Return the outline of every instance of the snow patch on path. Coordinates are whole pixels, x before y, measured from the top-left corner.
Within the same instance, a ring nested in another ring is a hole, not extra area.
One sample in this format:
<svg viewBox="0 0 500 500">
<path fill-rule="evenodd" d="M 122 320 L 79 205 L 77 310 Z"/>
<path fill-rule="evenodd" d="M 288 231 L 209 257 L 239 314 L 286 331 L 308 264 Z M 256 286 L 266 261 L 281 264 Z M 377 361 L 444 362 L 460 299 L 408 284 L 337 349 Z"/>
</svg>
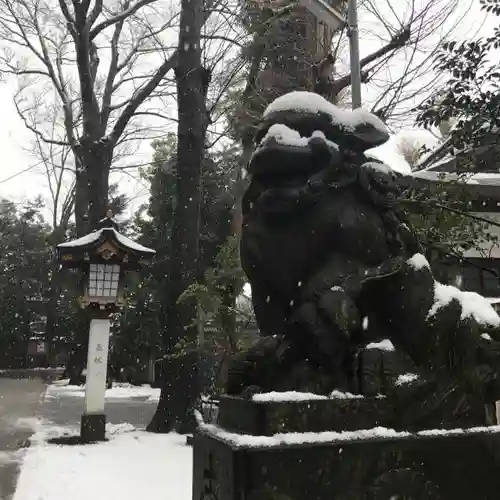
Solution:
<svg viewBox="0 0 500 500">
<path fill-rule="evenodd" d="M 185 436 L 174 434 L 153 434 L 135 430 L 130 424 L 121 424 L 107 427 L 108 442 L 90 445 L 70 446 L 59 446 L 47 443 L 46 439 L 63 435 L 73 431 L 45 423 L 40 425 L 24 458 L 16 492 L 13 500 L 133 500 L 143 498 L 150 500 L 189 500 L 192 494 L 192 449 L 185 445 Z"/>
<path fill-rule="evenodd" d="M 161 390 L 158 388 L 153 388 L 149 385 L 136 386 L 126 383 L 114 383 L 112 388 L 106 390 L 106 399 L 113 399 L 144 398 L 148 401 L 154 402 L 159 400 Z M 64 396 L 85 398 L 85 386 L 79 386 L 69 385 L 63 381 L 59 381 L 47 387 L 46 397 L 51 398 Z"/>
</svg>

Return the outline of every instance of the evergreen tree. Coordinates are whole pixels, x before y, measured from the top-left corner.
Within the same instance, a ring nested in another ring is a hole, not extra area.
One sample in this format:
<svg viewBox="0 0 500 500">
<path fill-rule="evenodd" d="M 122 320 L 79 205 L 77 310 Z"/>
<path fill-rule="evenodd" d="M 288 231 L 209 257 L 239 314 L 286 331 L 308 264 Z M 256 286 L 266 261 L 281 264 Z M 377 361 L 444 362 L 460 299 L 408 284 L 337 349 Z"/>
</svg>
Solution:
<svg viewBox="0 0 500 500">
<path fill-rule="evenodd" d="M 440 249 L 442 254 L 454 255 L 459 258 L 463 251 L 475 247 L 479 250 L 485 239 L 494 244 L 497 238 L 489 233 L 487 222 L 470 214 L 470 201 L 477 196 L 474 185 L 467 183 L 471 175 L 478 172 L 498 172 L 497 158 L 500 147 L 498 132 L 500 121 L 500 101 L 497 90 L 500 83 L 500 68 L 494 53 L 500 45 L 500 32 L 497 28 L 492 35 L 467 41 L 451 41 L 443 44 L 436 56 L 436 71 L 447 77 L 443 87 L 418 107 L 417 123 L 426 127 L 444 128 L 448 131 L 440 146 L 426 156 L 421 165 L 426 167 L 439 162 L 448 164 L 448 171 L 454 171 L 458 176 L 457 182 L 435 183 L 413 197 L 413 209 L 422 214 L 419 227 L 425 234 L 425 240 L 431 247 Z M 482 8 L 492 16 L 500 16 L 500 0 L 481 0 Z"/>
<path fill-rule="evenodd" d="M 50 230 L 40 213 L 42 205 L 39 199 L 19 207 L 3 198 L 0 202 L 0 316 L 2 320 L 0 326 L 0 363 L 3 367 L 22 366 L 26 361 L 28 341 L 31 335 L 31 324 L 43 315 L 43 296 L 49 282 L 49 269 L 50 255 L 46 240 Z"/>
<path fill-rule="evenodd" d="M 420 106 L 417 123 L 429 127 L 453 123 L 444 142 L 430 157 L 429 162 L 449 157 L 455 161 L 457 171 L 463 173 L 491 170 L 497 172 L 496 161 L 499 146 L 498 131 L 500 120 L 500 98 L 498 92 L 500 81 L 500 66 L 494 54 L 500 45 L 500 31 L 497 27 L 492 35 L 467 41 L 451 41 L 444 44 L 436 56 L 436 71 L 448 76 L 442 88 Z M 500 16 L 500 0 L 481 0 L 482 9 L 489 13 L 491 17 Z"/>
</svg>

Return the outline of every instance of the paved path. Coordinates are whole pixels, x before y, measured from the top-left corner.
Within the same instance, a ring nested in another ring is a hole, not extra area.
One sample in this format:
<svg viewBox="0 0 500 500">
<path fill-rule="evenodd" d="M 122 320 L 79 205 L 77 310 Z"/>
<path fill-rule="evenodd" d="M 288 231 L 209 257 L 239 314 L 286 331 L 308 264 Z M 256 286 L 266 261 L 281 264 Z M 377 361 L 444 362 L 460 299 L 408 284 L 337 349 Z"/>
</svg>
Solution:
<svg viewBox="0 0 500 500">
<path fill-rule="evenodd" d="M 41 419 L 57 426 L 78 430 L 84 406 L 84 398 L 61 394 L 45 395 L 46 385 L 56 377 L 56 373 L 25 371 L 18 371 L 0 374 L 0 500 L 11 500 L 14 493 L 23 453 L 23 448 L 33 434 L 35 418 Z M 151 421 L 157 406 L 157 402 L 147 401 L 146 397 L 121 399 L 107 399 L 105 409 L 108 422 L 115 424 L 129 423 L 138 428 L 143 428 Z"/>
<path fill-rule="evenodd" d="M 145 397 L 138 397 L 140 398 L 114 399 L 107 398 L 105 407 L 106 421 L 113 424 L 129 423 L 138 428 L 145 428 L 151 420 L 157 408 L 157 402 L 147 401 Z M 84 409 L 84 398 L 61 394 L 60 397 L 47 396 L 40 407 L 37 415 L 44 420 L 49 421 L 57 426 L 79 428 L 81 416 Z"/>
<path fill-rule="evenodd" d="M 0 500 L 9 500 L 13 495 L 19 470 L 20 449 L 33 433 L 32 426 L 41 399 L 45 388 L 43 380 L 37 376 L 32 378 L 10 378 L 0 377 Z"/>
</svg>

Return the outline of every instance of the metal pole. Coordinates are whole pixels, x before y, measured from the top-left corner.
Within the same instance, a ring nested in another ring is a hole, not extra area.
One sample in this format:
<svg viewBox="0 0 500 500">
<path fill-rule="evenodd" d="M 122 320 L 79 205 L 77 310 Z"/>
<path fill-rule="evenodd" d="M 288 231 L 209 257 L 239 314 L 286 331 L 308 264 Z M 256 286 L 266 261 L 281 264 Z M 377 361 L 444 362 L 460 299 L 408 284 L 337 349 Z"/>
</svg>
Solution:
<svg viewBox="0 0 500 500">
<path fill-rule="evenodd" d="M 348 33 L 350 41 L 350 65 L 351 77 L 352 99 L 352 109 L 360 108 L 362 103 L 361 96 L 361 72 L 360 63 L 359 40 L 357 6 L 357 0 L 348 0 Z"/>
</svg>

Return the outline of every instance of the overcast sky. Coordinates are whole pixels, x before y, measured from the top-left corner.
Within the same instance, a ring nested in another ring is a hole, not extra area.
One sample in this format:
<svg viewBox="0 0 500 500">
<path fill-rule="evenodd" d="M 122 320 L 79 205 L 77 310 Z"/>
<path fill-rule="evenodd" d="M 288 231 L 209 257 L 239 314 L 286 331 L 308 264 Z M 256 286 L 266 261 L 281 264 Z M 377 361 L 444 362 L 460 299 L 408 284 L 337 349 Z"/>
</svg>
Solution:
<svg viewBox="0 0 500 500">
<path fill-rule="evenodd" d="M 0 180 L 0 196 L 17 201 L 33 197 L 46 192 L 46 183 L 41 168 L 29 168 L 39 162 L 36 158 L 25 150 L 31 141 L 31 133 L 25 129 L 17 114 L 12 102 L 13 94 L 15 90 L 15 82 L 0 83 L 0 108 L 1 112 L 0 127 L 0 147 L 1 157 Z M 120 189 L 136 199 L 135 207 L 139 201 L 145 201 L 146 190 L 144 185 L 139 184 L 126 176 L 120 176 Z M 467 21 L 463 23 L 463 34 L 470 34 L 472 30 L 479 28 L 484 17 L 479 8 L 479 0 L 477 0 L 472 12 L 467 17 Z M 137 159 L 138 163 L 150 160 L 149 148 L 146 143 L 141 149 L 141 156 Z M 495 17 L 491 15 L 481 32 L 490 31 L 494 25 Z M 363 42 L 360 50 L 373 51 L 372 46 L 363 46 Z M 142 198 L 137 196 L 143 194 Z"/>
</svg>

